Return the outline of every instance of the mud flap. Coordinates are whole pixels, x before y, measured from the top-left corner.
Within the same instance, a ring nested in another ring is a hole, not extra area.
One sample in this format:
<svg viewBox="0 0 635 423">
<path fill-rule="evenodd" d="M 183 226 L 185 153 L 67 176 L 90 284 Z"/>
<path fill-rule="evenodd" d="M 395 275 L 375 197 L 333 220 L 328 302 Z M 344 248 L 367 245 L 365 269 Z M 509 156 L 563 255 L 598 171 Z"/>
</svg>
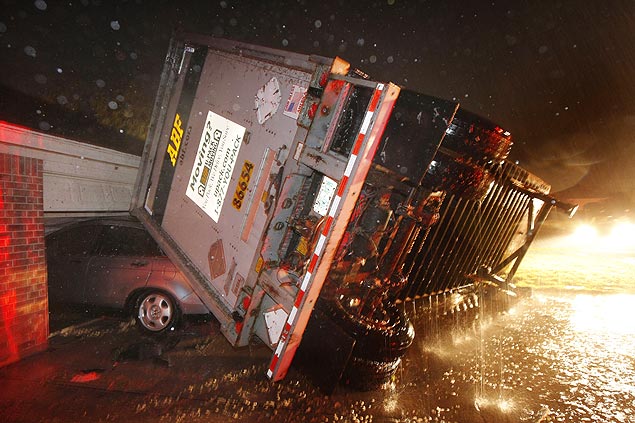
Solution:
<svg viewBox="0 0 635 423">
<path fill-rule="evenodd" d="M 341 379 L 352 353 L 356 341 L 317 308 L 314 308 L 304 333 L 302 341 L 296 353 L 293 365 L 303 371 L 326 396 L 332 394 Z"/>
</svg>

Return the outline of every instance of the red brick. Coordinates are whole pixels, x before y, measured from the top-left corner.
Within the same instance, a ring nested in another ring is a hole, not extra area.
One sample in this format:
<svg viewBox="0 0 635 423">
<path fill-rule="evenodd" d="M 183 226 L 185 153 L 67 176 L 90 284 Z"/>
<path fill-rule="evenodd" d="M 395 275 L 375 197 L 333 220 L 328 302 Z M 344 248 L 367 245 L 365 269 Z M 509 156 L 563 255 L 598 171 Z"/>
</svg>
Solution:
<svg viewBox="0 0 635 423">
<path fill-rule="evenodd" d="M 29 211 L 34 209 L 33 205 L 32 204 L 20 203 L 13 203 L 13 208 L 16 210 L 24 210 Z"/>
<path fill-rule="evenodd" d="M 48 312 L 43 215 L 42 160 L 26 158 L 0 153 L 0 182 L 2 186 L 0 216 L 0 257 L 5 256 L 0 262 L 0 302 L 3 306 L 0 310 L 0 326 L 10 327 L 15 339 L 13 344 L 18 346 L 18 356 L 24 356 L 45 348 L 48 334 Z M 3 338 L 0 342 L 0 357 L 7 356 L 9 345 Z M 0 366 L 8 363 L 0 361 Z"/>
<path fill-rule="evenodd" d="M 12 260 L 13 265 L 14 269 L 25 270 L 26 270 L 27 265 L 28 266 L 31 262 L 32 261 L 26 258 L 19 258 L 21 259 L 16 259 Z"/>
</svg>

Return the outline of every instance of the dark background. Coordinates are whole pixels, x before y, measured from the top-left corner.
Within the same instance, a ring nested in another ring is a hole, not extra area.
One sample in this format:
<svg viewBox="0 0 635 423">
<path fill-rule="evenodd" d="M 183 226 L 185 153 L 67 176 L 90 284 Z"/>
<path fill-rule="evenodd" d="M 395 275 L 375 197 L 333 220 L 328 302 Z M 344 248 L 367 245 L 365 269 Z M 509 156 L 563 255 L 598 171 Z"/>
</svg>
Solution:
<svg viewBox="0 0 635 423">
<path fill-rule="evenodd" d="M 615 0 L 584 2 L 579 0 L 458 2 L 430 0 L 322 1 L 235 1 L 99 0 L 33 1 L 0 0 L 0 119 L 57 135 L 137 154 L 141 153 L 168 44 L 174 30 L 198 32 L 308 54 L 339 55 L 377 80 L 390 81 L 417 91 L 458 101 L 466 108 L 492 120 L 513 133 L 512 159 L 547 181 L 565 198 L 611 198 L 628 208 L 635 195 L 635 81 L 635 1 Z"/>
</svg>

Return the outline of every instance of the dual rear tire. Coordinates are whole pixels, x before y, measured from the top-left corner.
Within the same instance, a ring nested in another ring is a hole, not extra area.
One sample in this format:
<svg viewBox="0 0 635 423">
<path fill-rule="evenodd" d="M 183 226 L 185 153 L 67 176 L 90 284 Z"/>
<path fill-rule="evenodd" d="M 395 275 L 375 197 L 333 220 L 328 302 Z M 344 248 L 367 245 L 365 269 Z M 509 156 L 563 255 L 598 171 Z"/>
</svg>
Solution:
<svg viewBox="0 0 635 423">
<path fill-rule="evenodd" d="M 401 362 L 401 358 L 405 353 L 414 340 L 414 328 L 403 311 L 393 304 L 382 304 L 384 319 L 369 319 L 363 316 L 357 316 L 346 310 L 338 300 L 324 301 L 323 308 L 327 315 L 350 336 L 355 340 L 355 345 L 348 363 L 343 373 L 342 382 L 356 389 L 365 390 L 371 390 L 383 387 L 392 381 L 393 377 Z"/>
</svg>

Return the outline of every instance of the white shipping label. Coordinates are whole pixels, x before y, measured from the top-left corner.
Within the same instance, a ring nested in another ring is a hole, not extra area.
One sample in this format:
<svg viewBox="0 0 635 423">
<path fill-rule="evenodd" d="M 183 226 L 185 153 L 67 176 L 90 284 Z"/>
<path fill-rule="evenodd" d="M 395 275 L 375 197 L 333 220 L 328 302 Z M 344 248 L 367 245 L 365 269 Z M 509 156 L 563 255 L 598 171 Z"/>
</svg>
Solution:
<svg viewBox="0 0 635 423">
<path fill-rule="evenodd" d="M 244 136 L 247 129 L 221 116 L 209 111 L 201 137 L 197 153 L 186 192 L 186 195 L 217 223 L 219 219 L 221 210 Z"/>
</svg>

